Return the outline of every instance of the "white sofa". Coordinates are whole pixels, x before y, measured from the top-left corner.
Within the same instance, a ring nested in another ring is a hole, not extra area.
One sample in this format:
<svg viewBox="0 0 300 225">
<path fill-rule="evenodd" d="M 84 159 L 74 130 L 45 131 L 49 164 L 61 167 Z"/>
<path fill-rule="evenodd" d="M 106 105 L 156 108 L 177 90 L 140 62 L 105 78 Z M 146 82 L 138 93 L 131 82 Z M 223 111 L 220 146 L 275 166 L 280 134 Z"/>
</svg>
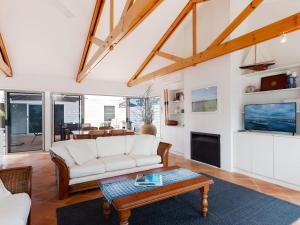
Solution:
<svg viewBox="0 0 300 225">
<path fill-rule="evenodd" d="M 29 219 L 31 203 L 30 195 L 31 193 L 31 167 L 21 167 L 17 168 L 6 169 L 0 170 L 0 225 L 24 225 L 29 224 Z"/>
<path fill-rule="evenodd" d="M 131 173 L 167 166 L 168 152 L 171 145 L 166 143 L 161 143 L 159 138 L 151 135 L 130 135 L 128 136 L 122 136 L 100 137 L 96 139 L 72 140 L 54 143 L 50 151 L 52 159 L 56 165 L 60 199 L 66 198 L 70 193 L 97 187 L 95 180 Z"/>
</svg>

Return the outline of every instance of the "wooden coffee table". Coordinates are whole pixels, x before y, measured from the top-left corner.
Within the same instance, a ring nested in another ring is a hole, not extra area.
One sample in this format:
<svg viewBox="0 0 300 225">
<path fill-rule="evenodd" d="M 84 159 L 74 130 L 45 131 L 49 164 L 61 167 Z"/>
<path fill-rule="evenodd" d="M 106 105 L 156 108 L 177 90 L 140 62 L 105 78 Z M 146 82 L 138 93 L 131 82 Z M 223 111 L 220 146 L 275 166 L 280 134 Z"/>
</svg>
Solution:
<svg viewBox="0 0 300 225">
<path fill-rule="evenodd" d="M 141 192 L 136 193 L 113 199 L 110 205 L 105 197 L 103 197 L 103 212 L 104 218 L 108 220 L 110 218 L 111 210 L 112 205 L 118 213 L 120 221 L 120 225 L 128 225 L 128 221 L 131 214 L 131 210 L 135 208 L 153 203 L 159 201 L 182 194 L 188 192 L 195 190 L 200 190 L 202 194 L 201 212 L 203 217 L 207 216 L 208 208 L 208 194 L 210 185 L 213 184 L 213 180 L 207 177 L 203 176 L 198 177 L 194 178 L 159 187 Z M 157 173 L 162 171 L 173 170 L 181 167 L 174 166 L 172 167 L 167 167 L 140 172 L 111 178 L 103 179 L 98 182 L 99 185 L 130 179 L 135 179 L 137 174 Z"/>
</svg>

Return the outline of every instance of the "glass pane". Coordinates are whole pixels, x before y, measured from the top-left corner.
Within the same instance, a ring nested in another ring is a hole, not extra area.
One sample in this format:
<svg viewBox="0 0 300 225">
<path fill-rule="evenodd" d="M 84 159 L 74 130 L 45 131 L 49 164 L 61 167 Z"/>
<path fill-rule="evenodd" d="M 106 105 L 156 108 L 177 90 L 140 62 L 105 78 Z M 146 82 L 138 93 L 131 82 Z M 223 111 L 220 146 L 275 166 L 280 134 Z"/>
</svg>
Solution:
<svg viewBox="0 0 300 225">
<path fill-rule="evenodd" d="M 143 116 L 145 112 L 145 102 L 143 98 L 129 98 L 128 101 L 128 109 L 129 107 L 128 114 L 128 121 L 130 128 L 135 130 L 137 132 L 135 133 L 140 133 L 141 126 L 144 124 L 143 120 Z"/>
<path fill-rule="evenodd" d="M 85 95 L 84 98 L 84 111 L 85 119 L 84 117 L 85 124 L 96 127 L 106 127 L 111 126 L 117 129 L 126 128 L 126 98 L 122 97 L 109 96 L 105 96 Z"/>
<path fill-rule="evenodd" d="M 76 95 L 72 95 L 56 94 L 54 95 L 53 96 L 53 110 L 54 120 L 53 118 L 54 124 L 53 126 L 54 130 L 54 141 L 58 141 L 67 139 L 65 130 L 71 131 L 80 129 L 81 119 L 81 102 L 82 96 Z"/>
<path fill-rule="evenodd" d="M 143 116 L 145 112 L 145 100 L 142 98 L 130 98 L 127 100 L 128 108 L 128 122 L 132 129 L 133 129 L 137 132 L 135 133 L 140 133 L 141 126 L 144 124 L 143 120 Z M 151 97 L 150 100 L 152 101 L 153 111 L 153 125 L 156 126 L 157 130 L 157 135 L 159 138 L 160 134 L 160 114 L 161 110 L 160 103 L 160 98 L 158 97 Z"/>
<path fill-rule="evenodd" d="M 151 98 L 153 106 L 153 124 L 157 129 L 157 135 L 155 136 L 160 137 L 160 129 L 161 117 L 161 113 L 160 98 L 158 97 L 155 97 Z"/>
<path fill-rule="evenodd" d="M 8 117 L 7 115 L 8 122 L 7 126 L 8 132 L 8 152 L 10 153 L 28 151 L 34 151 L 43 149 L 43 110 L 42 93 L 21 93 L 11 92 L 7 93 L 8 109 Z"/>
</svg>

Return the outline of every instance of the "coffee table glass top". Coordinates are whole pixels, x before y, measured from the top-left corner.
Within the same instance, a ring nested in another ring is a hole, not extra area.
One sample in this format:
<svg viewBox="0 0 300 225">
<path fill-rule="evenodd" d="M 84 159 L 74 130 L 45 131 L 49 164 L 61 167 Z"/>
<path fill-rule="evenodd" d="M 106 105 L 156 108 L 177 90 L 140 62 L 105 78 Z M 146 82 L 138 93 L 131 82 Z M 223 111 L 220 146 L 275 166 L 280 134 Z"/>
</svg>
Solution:
<svg viewBox="0 0 300 225">
<path fill-rule="evenodd" d="M 117 181 L 110 183 L 108 183 L 100 184 L 100 188 L 104 196 L 109 203 L 111 203 L 114 199 L 133 194 L 145 191 L 154 189 L 159 188 L 159 186 L 155 186 L 151 187 L 147 186 L 136 186 L 134 185 L 135 181 L 135 178 L 131 179 L 129 179 Z M 157 173 L 162 175 L 163 181 L 163 186 L 190 179 L 196 178 L 202 176 L 201 174 L 193 172 L 187 169 L 182 168 L 178 168 L 176 169 L 159 172 Z"/>
</svg>

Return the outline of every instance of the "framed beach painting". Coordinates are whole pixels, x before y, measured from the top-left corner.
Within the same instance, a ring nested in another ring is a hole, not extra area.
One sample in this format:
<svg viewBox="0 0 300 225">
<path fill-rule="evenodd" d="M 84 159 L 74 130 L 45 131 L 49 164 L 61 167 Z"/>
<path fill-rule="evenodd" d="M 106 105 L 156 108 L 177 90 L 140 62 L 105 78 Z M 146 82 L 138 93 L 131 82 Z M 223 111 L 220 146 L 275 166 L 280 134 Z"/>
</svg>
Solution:
<svg viewBox="0 0 300 225">
<path fill-rule="evenodd" d="M 205 88 L 201 88 L 192 90 L 192 112 L 216 112 L 218 109 L 218 87 L 216 86 L 212 86 Z"/>
</svg>

